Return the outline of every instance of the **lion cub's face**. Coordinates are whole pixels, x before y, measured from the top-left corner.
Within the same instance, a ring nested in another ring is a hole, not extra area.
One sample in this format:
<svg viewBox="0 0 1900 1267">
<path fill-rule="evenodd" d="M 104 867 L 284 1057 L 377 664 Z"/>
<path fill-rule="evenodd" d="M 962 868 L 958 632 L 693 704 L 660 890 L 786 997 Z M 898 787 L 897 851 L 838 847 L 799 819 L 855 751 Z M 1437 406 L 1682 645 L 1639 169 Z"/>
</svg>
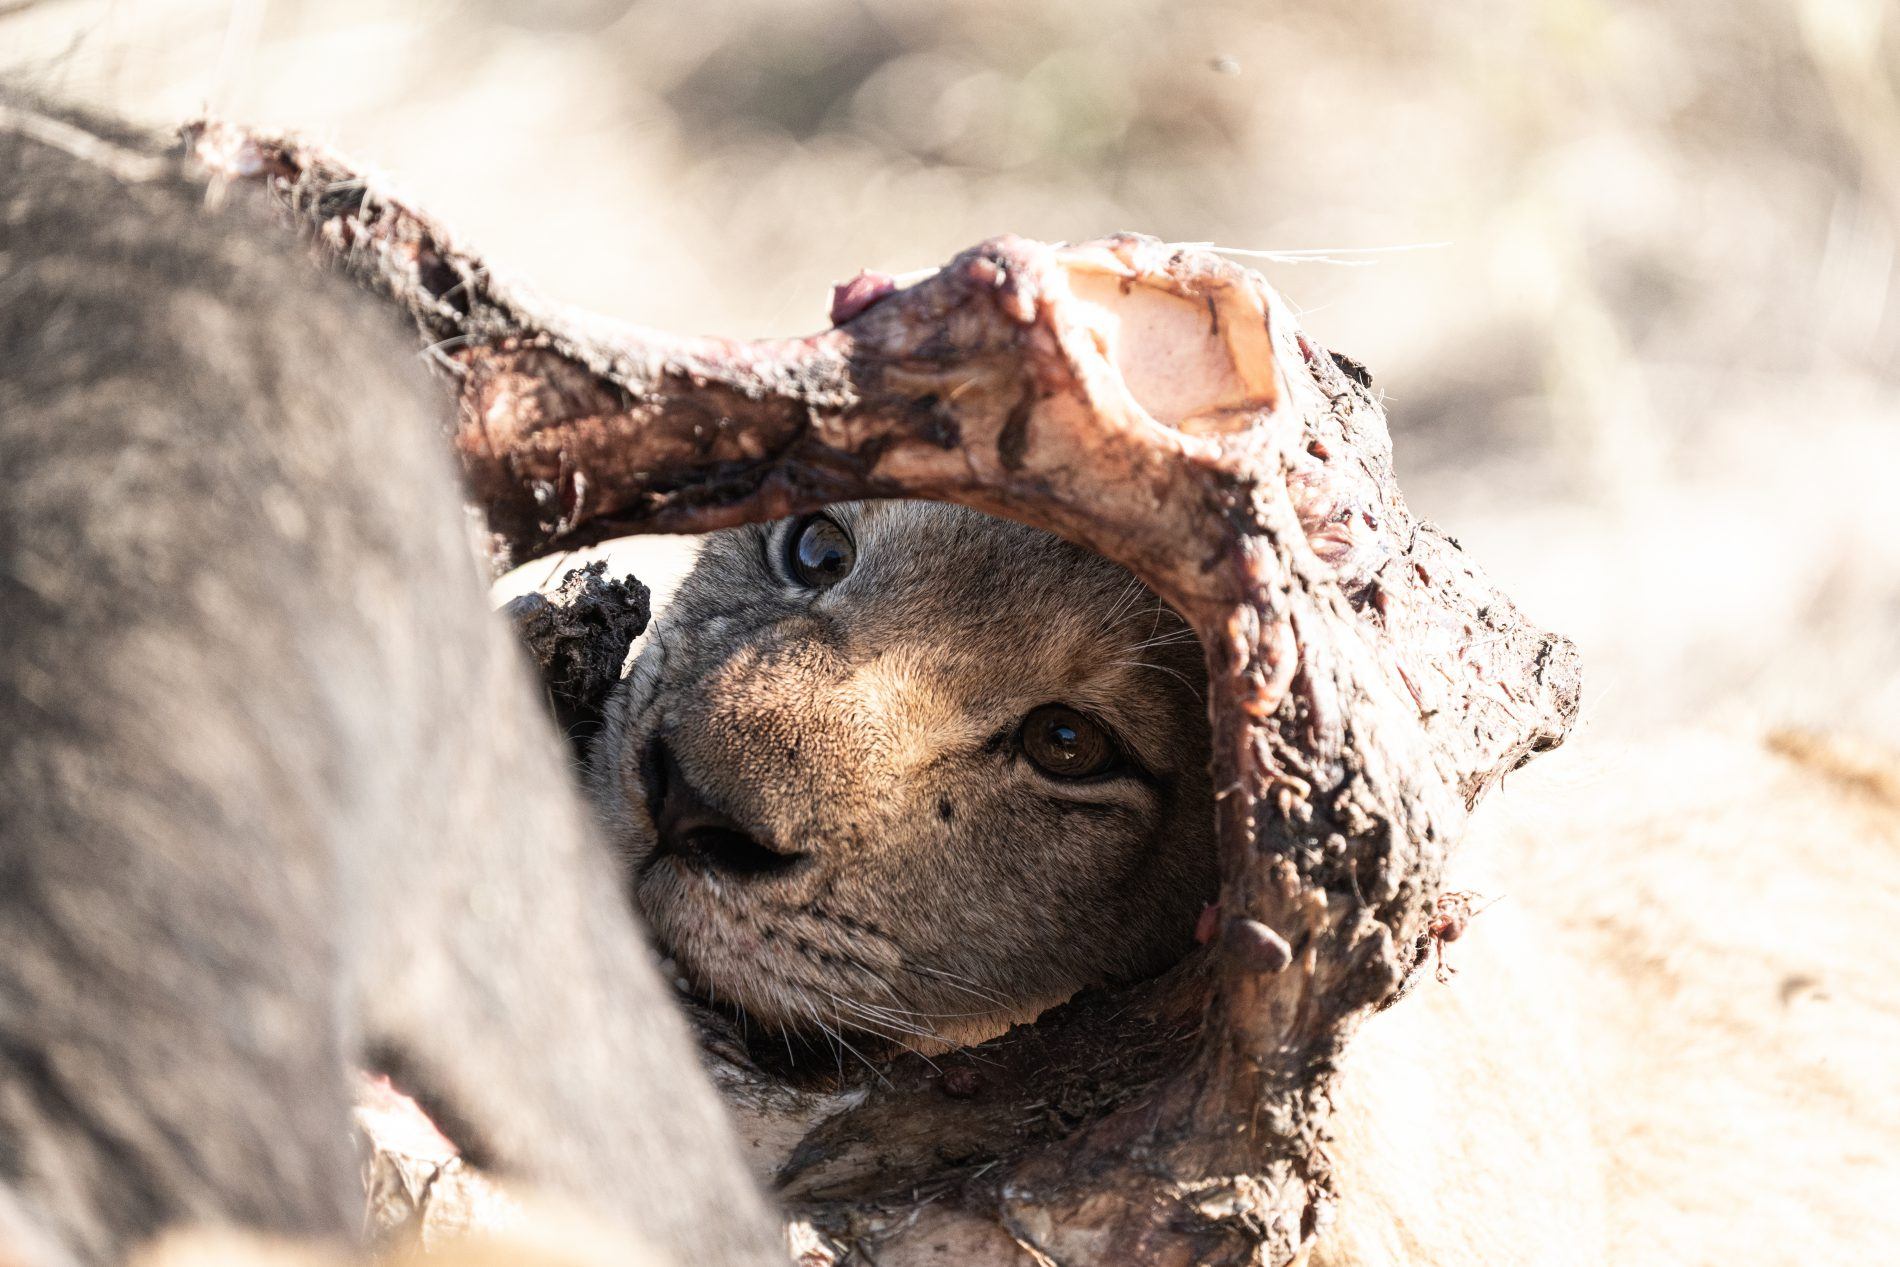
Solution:
<svg viewBox="0 0 1900 1267">
<path fill-rule="evenodd" d="M 614 699 L 591 775 L 611 827 L 631 855 L 633 893 L 660 940 L 698 991 L 776 1029 L 881 1036 L 921 1048 L 984 1038 L 1089 984 L 1154 973 L 1188 948 L 1196 915 L 1215 890 L 1202 657 L 1189 629 L 1122 569 L 1046 533 L 944 505 L 887 501 L 715 534 Z"/>
</svg>

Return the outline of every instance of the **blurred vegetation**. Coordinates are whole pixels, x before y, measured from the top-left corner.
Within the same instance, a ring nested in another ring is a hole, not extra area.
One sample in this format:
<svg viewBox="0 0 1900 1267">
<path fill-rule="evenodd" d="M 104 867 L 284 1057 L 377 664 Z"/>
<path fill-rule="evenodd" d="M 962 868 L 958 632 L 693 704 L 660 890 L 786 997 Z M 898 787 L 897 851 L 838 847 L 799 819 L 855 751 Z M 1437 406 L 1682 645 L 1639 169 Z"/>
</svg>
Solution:
<svg viewBox="0 0 1900 1267">
<path fill-rule="evenodd" d="M 795 333 L 821 325 L 829 284 L 862 268 L 914 269 L 998 231 L 1069 240 L 1121 228 L 1238 247 L 1288 249 L 1445 245 L 1328 263 L 1262 264 L 1320 339 L 1368 362 L 1388 401 L 1414 501 L 1452 526 L 1545 619 L 1580 636 L 1593 663 L 1593 706 L 1630 720 L 1724 711 L 1900 734 L 1900 143 L 1900 11 L 1888 0 L 1479 0 L 1437 5 L 1368 0 L 1290 7 L 1207 0 L 470 0 L 142 0 L 44 0 L 0 21 L 0 55 L 52 84 L 165 123 L 206 104 L 246 119 L 299 125 L 376 164 L 544 294 L 645 324 L 744 335 Z"/>
</svg>

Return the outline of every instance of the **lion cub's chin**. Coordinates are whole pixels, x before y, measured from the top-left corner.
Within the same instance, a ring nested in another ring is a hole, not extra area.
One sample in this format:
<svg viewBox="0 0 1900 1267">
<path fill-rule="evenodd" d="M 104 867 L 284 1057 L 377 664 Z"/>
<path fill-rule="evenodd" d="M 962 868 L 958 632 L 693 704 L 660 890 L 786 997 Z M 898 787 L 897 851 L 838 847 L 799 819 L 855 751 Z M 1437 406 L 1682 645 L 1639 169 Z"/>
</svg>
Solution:
<svg viewBox="0 0 1900 1267">
<path fill-rule="evenodd" d="M 768 958 L 737 960 L 717 957 L 712 964 L 662 940 L 660 947 L 667 968 L 695 1002 L 728 1020 L 754 1065 L 794 1081 L 864 1071 L 874 1064 L 908 1054 L 930 1057 L 987 1042 L 1065 1002 L 1073 993 L 1021 1001 L 976 1013 L 920 1018 L 888 1000 L 854 997 L 842 983 L 831 985 L 775 980 L 776 965 Z"/>
</svg>

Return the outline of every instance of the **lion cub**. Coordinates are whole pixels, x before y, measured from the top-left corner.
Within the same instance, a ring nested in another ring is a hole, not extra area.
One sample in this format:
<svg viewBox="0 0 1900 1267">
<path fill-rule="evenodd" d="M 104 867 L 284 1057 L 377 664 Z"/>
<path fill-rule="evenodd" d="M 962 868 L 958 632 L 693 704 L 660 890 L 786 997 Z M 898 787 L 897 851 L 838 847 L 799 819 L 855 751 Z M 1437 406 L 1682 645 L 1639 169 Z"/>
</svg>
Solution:
<svg viewBox="0 0 1900 1267">
<path fill-rule="evenodd" d="M 612 832 L 629 854 L 635 897 L 661 943 L 698 994 L 735 1008 L 770 1033 L 929 1049 L 983 1040 L 1092 984 L 1150 976 L 1188 949 L 1198 912 L 1217 892 L 1201 650 L 1185 623 L 1123 569 L 1049 534 L 949 505 L 875 501 L 713 535 L 610 705 L 590 776 Z"/>
</svg>

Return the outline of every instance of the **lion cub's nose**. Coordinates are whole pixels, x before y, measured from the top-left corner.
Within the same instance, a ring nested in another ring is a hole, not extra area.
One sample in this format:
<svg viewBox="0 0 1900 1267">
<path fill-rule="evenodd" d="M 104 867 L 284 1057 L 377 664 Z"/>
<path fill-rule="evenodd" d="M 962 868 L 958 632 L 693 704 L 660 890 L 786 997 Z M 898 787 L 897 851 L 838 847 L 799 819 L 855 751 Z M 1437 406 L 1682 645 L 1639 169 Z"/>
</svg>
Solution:
<svg viewBox="0 0 1900 1267">
<path fill-rule="evenodd" d="M 662 740 L 656 739 L 643 765 L 658 838 L 653 860 L 671 856 L 696 869 L 724 876 L 751 877 L 786 872 L 806 859 L 803 853 L 783 849 L 756 836 L 712 803 L 693 785 Z"/>
</svg>

